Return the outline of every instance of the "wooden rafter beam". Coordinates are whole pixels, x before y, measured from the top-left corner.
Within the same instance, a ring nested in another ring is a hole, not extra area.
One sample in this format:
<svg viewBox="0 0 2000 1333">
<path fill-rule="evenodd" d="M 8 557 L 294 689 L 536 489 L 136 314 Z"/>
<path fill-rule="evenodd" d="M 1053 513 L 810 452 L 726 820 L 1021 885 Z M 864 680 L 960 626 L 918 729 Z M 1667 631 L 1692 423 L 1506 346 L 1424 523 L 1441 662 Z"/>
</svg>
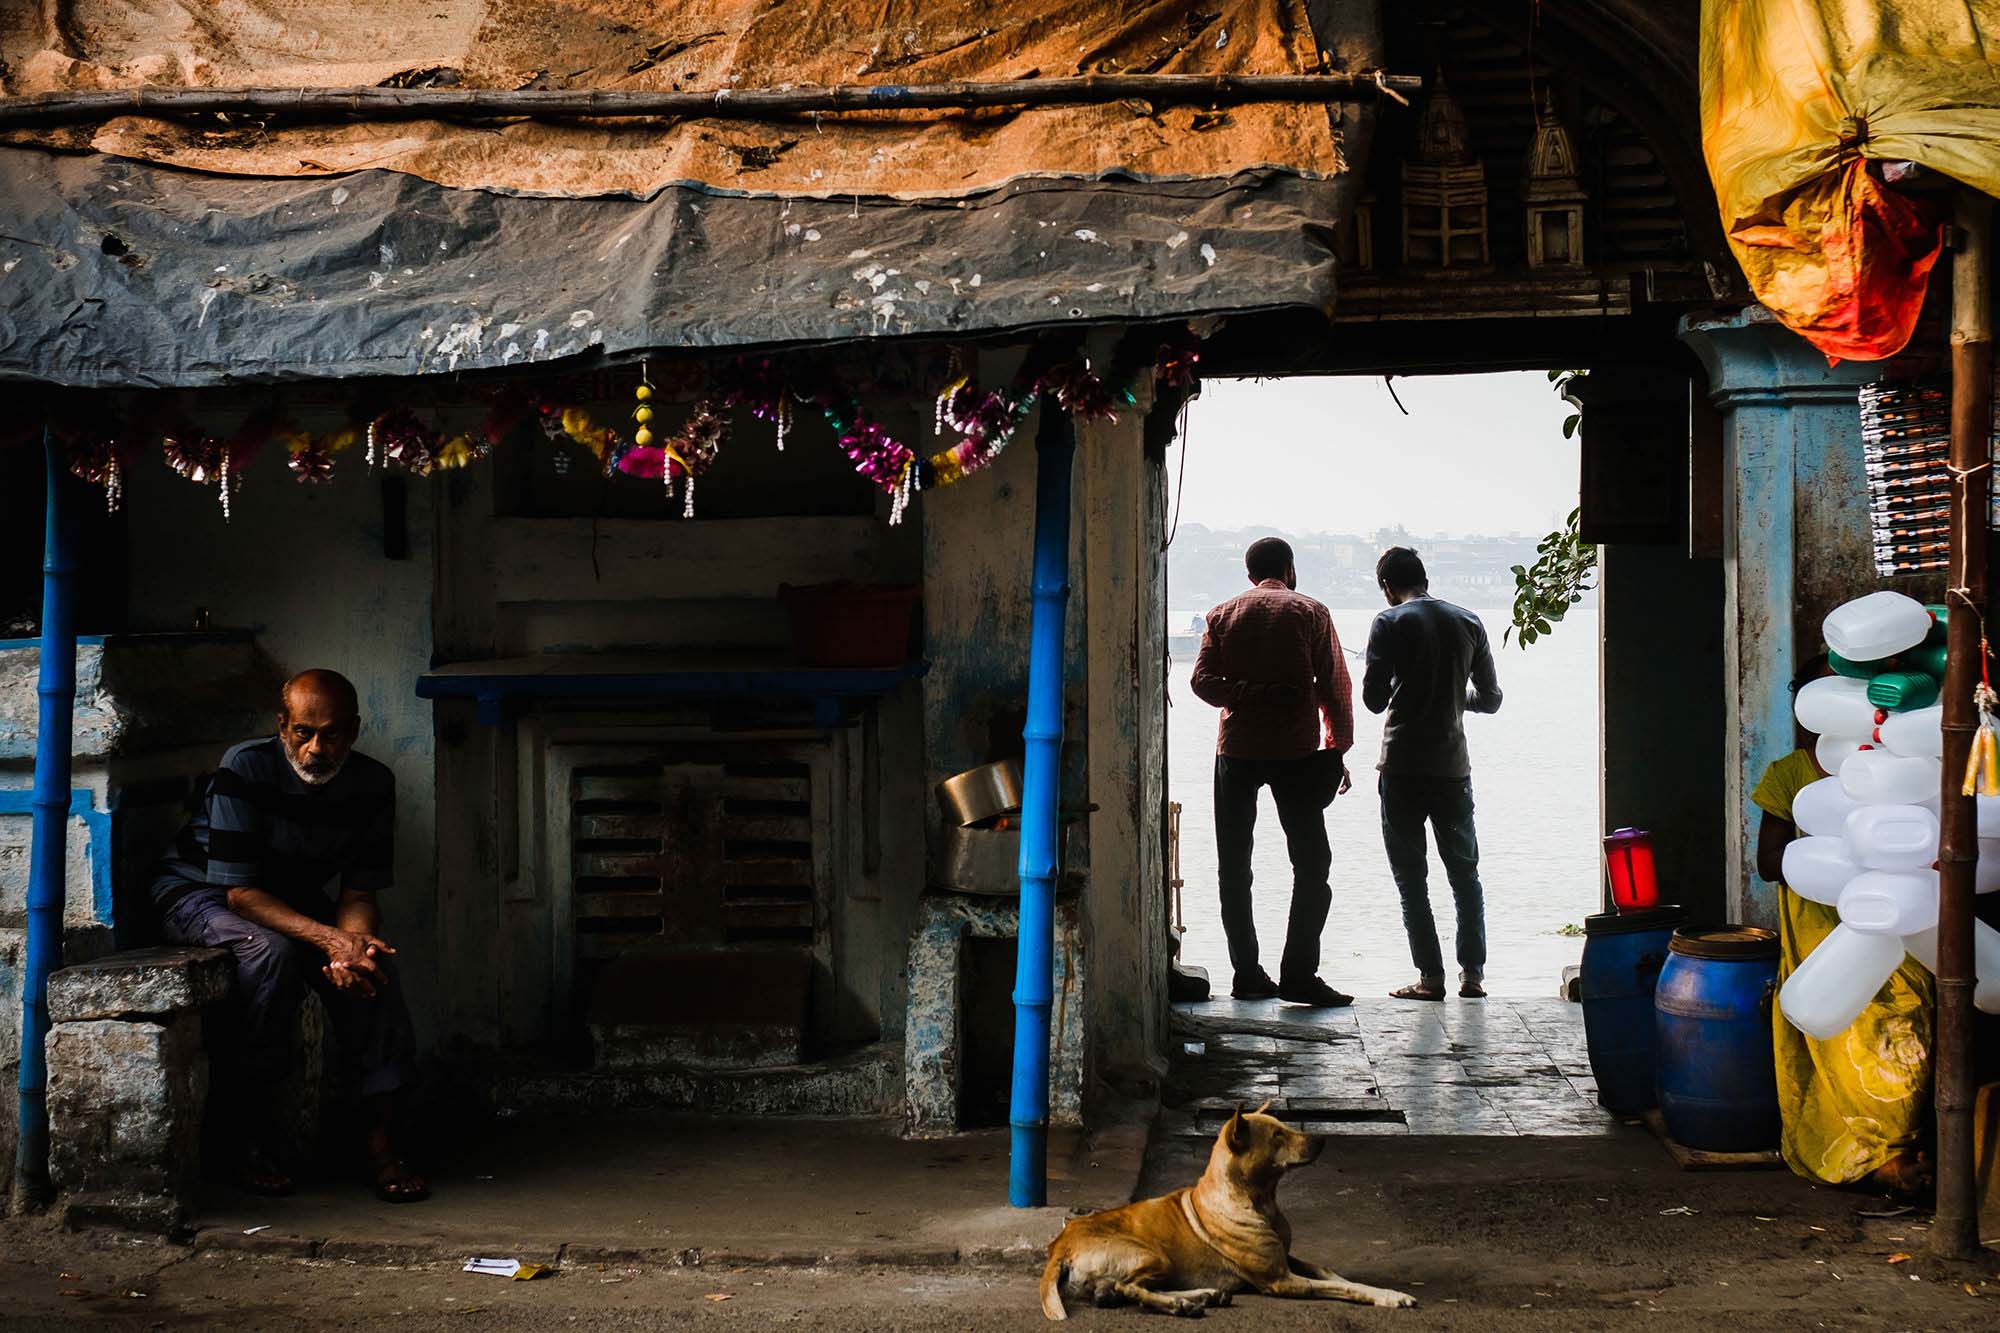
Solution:
<svg viewBox="0 0 2000 1333">
<path fill-rule="evenodd" d="M 175 118 L 209 115 L 379 120 L 671 118 L 750 119 L 859 112 L 1041 107 L 1138 101 L 1150 104 L 1216 106 L 1268 103 L 1321 104 L 1405 99 L 1421 90 L 1421 78 L 1375 71 L 1359 74 L 1271 75 L 1091 75 L 1062 78 L 923 84 L 858 84 L 786 89 L 723 89 L 710 92 L 663 91 L 477 90 L 451 88 L 235 89 L 145 87 L 125 91 L 47 94 L 0 99 L 0 129 L 42 128 L 96 122 L 129 115 Z"/>
</svg>

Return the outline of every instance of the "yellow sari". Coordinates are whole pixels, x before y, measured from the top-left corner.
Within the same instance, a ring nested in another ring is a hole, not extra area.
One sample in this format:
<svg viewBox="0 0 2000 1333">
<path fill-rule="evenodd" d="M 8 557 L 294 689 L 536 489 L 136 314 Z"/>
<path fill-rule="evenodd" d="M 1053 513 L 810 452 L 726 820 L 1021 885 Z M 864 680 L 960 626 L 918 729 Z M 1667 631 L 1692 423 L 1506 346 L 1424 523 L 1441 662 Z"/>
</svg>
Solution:
<svg viewBox="0 0 2000 1333">
<path fill-rule="evenodd" d="M 1847 1031 L 1826 1041 L 1811 1039 L 1792 1026 L 1773 1004 L 1777 1089 L 1782 1118 L 1782 1156 L 1797 1175 L 1834 1185 L 1861 1179 L 1916 1145 L 1929 1114 L 1934 1002 L 1933 978 L 1927 969 L 1908 957 Z M 1781 939 L 1780 984 L 1839 922 L 1837 911 L 1778 885 L 1778 908 Z M 1810 751 L 1800 750 L 1769 765 L 1751 798 L 1765 812 L 1789 822 L 1796 792 L 1823 776 Z"/>
</svg>

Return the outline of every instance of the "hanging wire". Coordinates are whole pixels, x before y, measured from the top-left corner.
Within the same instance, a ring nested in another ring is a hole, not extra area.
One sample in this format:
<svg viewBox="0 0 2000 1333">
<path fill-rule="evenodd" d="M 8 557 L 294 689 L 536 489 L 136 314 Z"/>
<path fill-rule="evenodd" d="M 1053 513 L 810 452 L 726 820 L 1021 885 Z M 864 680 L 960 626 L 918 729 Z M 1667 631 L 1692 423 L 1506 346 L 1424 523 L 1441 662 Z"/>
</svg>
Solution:
<svg viewBox="0 0 2000 1333">
<path fill-rule="evenodd" d="M 1190 417 L 1191 398 L 1182 400 L 1176 430 L 1182 450 L 1178 467 L 1173 512 L 1170 528 L 1161 548 L 1162 553 L 1171 547 L 1177 531 L 1184 488 L 1185 468 L 1189 447 L 1187 430 Z"/>
<path fill-rule="evenodd" d="M 1403 403 L 1393 386 L 1393 375 L 1383 375 L 1383 382 L 1392 399 L 1404 416 L 1411 416 L 1409 410 Z"/>
</svg>

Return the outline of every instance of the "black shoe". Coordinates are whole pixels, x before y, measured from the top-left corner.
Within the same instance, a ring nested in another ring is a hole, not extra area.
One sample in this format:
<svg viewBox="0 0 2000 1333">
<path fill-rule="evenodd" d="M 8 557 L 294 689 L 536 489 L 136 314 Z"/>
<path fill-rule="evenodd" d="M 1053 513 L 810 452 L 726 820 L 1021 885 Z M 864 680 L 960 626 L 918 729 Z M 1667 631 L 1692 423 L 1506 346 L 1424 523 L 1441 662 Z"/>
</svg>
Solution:
<svg viewBox="0 0 2000 1333">
<path fill-rule="evenodd" d="M 1280 988 L 1263 969 L 1259 968 L 1251 972 L 1239 972 L 1234 975 L 1231 994 L 1233 998 L 1240 1000 L 1266 1000 L 1279 996 Z"/>
<path fill-rule="evenodd" d="M 1316 976 L 1299 981 L 1285 982 L 1278 991 L 1279 998 L 1289 1003 L 1312 1007 L 1334 1008 L 1352 1005 L 1353 997 L 1334 989 Z"/>
</svg>

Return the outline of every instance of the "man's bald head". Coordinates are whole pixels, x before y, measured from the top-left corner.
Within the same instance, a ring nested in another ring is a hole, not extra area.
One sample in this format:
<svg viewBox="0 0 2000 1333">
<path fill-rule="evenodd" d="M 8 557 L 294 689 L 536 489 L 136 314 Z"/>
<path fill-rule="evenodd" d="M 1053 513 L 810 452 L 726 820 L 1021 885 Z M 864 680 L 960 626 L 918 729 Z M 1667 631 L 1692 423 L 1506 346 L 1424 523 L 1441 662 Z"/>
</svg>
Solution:
<svg viewBox="0 0 2000 1333">
<path fill-rule="evenodd" d="M 358 735 L 360 723 L 357 691 L 346 678 L 331 670 L 315 668 L 299 673 L 286 682 L 282 692 L 278 734 L 294 770 L 305 783 L 315 786 L 328 782 L 340 772 Z"/>
<path fill-rule="evenodd" d="M 281 693 L 281 711 L 288 716 L 296 706 L 306 706 L 313 702 L 344 717 L 359 718 L 358 694 L 352 683 L 339 673 L 324 668 L 313 668 L 298 673 L 286 682 Z"/>
</svg>

